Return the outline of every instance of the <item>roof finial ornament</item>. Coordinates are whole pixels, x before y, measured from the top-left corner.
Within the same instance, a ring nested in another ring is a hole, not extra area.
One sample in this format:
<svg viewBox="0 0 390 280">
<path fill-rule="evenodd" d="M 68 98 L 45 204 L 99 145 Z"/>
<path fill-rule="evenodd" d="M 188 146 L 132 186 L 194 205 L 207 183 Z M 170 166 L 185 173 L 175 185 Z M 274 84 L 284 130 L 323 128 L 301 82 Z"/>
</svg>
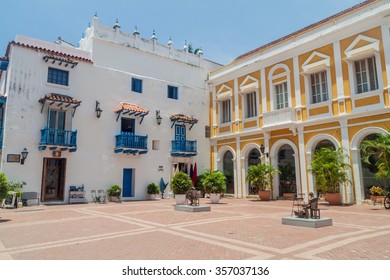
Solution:
<svg viewBox="0 0 390 280">
<path fill-rule="evenodd" d="M 157 39 L 157 36 L 155 34 L 155 30 L 153 30 L 153 34 L 151 38 L 151 39 L 154 43 Z"/>
<path fill-rule="evenodd" d="M 187 44 L 187 40 L 185 40 L 185 43 L 183 47 L 183 51 L 187 52 L 189 48 Z"/>
<path fill-rule="evenodd" d="M 135 36 L 140 34 L 139 30 L 138 29 L 136 25 L 135 28 L 133 32 L 134 37 Z"/>
<path fill-rule="evenodd" d="M 118 19 L 116 19 L 116 22 L 113 28 L 116 30 L 120 28 L 121 27 L 119 23 Z"/>
<path fill-rule="evenodd" d="M 97 19 L 98 15 L 96 11 L 94 17 L 96 17 Z"/>
<path fill-rule="evenodd" d="M 170 35 L 169 40 L 167 44 L 170 48 L 173 44 L 173 42 Z"/>
</svg>

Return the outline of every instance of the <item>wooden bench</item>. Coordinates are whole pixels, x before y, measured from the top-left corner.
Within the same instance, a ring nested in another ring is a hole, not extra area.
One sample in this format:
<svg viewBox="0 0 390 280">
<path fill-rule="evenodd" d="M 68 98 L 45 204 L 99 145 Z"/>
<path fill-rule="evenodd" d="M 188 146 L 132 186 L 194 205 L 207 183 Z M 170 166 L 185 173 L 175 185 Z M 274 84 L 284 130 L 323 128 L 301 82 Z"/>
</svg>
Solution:
<svg viewBox="0 0 390 280">
<path fill-rule="evenodd" d="M 40 196 L 38 192 L 23 192 L 21 197 L 22 201 L 26 201 L 26 207 L 27 205 L 27 201 L 30 200 L 35 200 L 35 199 L 37 200 L 37 204 L 40 205 Z"/>
</svg>

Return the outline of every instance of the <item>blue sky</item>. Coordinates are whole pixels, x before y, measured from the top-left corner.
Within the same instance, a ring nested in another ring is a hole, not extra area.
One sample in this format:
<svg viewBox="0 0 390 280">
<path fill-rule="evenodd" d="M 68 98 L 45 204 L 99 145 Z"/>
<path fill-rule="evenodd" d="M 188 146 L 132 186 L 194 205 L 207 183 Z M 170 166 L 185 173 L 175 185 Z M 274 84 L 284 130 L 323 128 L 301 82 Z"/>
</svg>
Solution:
<svg viewBox="0 0 390 280">
<path fill-rule="evenodd" d="M 0 35 L 0 56 L 4 55 L 8 42 L 13 40 L 17 34 L 24 35 L 47 41 L 53 41 L 60 36 L 73 44 L 77 44 L 96 11 L 102 25 L 113 26 L 118 18 L 122 32 L 131 33 L 136 25 L 140 31 L 142 37 L 149 39 L 155 29 L 159 43 L 166 44 L 171 36 L 176 48 L 182 48 L 185 41 L 192 44 L 194 48 L 201 47 L 206 58 L 223 64 L 227 64 L 242 54 L 352 6 L 364 0 L 228 0 L 196 0 L 192 1 L 180 0 L 114 0 L 108 1 L 80 0 L 1 0 Z"/>
</svg>

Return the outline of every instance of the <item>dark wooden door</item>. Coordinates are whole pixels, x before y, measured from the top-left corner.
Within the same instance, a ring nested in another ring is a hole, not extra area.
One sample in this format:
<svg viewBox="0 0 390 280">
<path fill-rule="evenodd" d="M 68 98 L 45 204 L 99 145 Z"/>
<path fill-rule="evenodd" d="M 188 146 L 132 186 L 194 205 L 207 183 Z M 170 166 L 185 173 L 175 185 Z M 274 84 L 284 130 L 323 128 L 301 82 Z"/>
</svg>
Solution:
<svg viewBox="0 0 390 280">
<path fill-rule="evenodd" d="M 48 158 L 44 158 L 43 169 L 42 192 L 42 201 L 62 201 L 64 197 L 65 172 L 66 168 L 66 159 Z"/>
</svg>

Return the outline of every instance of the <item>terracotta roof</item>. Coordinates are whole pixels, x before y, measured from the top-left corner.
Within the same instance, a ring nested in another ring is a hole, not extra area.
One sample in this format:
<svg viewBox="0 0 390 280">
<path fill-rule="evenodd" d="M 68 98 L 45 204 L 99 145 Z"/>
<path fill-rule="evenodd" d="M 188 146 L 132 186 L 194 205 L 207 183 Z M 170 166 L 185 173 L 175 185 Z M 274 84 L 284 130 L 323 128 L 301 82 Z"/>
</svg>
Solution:
<svg viewBox="0 0 390 280">
<path fill-rule="evenodd" d="M 70 96 L 54 93 L 49 93 L 51 94 L 47 94 L 40 99 L 39 102 L 43 103 L 47 100 L 56 102 L 60 102 L 74 104 L 80 104 L 81 102 L 81 101 L 77 99 Z"/>
<path fill-rule="evenodd" d="M 72 59 L 88 63 L 93 63 L 92 60 L 83 57 L 77 56 L 76 56 L 61 52 L 48 49 L 40 47 L 22 43 L 11 41 L 8 45 L 8 47 L 6 52 L 8 55 L 10 45 L 13 45 L 21 47 L 43 52 L 53 56 L 62 57 L 69 59 Z"/>
<path fill-rule="evenodd" d="M 121 102 L 117 107 L 115 110 L 115 113 L 118 113 L 123 111 L 127 111 L 140 113 L 145 114 L 145 115 L 149 113 L 149 110 L 146 109 L 142 107 L 135 104 L 128 103 L 124 102 Z"/>
<path fill-rule="evenodd" d="M 278 39 L 252 50 L 241 55 L 236 58 L 235 61 L 239 60 L 252 55 L 261 51 L 263 51 L 273 46 L 290 39 L 308 31 L 312 29 L 328 23 L 340 17 L 370 5 L 376 2 L 378 2 L 378 0 L 367 0 L 363 2 L 353 6 L 336 14 L 317 22 L 310 25 Z"/>
<path fill-rule="evenodd" d="M 193 123 L 197 123 L 198 121 L 197 119 L 187 116 L 183 114 L 178 114 L 170 116 L 170 120 L 173 121 L 179 121 Z"/>
</svg>

